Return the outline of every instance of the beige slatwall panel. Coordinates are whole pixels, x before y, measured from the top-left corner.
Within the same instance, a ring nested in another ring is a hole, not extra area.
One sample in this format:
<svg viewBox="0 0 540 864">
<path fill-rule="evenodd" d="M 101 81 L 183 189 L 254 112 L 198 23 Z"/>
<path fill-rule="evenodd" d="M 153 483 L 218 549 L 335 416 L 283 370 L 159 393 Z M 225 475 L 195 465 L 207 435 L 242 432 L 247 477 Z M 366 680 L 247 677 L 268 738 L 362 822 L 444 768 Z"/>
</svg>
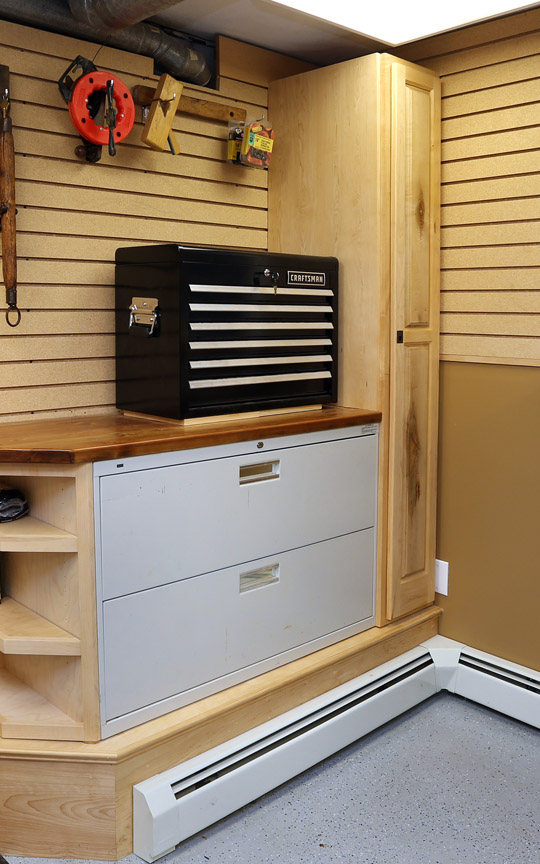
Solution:
<svg viewBox="0 0 540 864">
<path fill-rule="evenodd" d="M 177 116 L 174 126 L 182 150 L 179 156 L 157 153 L 140 144 L 140 112 L 133 132 L 118 148 L 118 155 L 112 160 L 104 147 L 102 161 L 94 166 L 79 162 L 73 154 L 78 140 L 56 82 L 78 53 L 95 60 L 97 67 L 115 73 L 129 86 L 155 83 L 150 59 L 111 49 L 97 50 L 99 46 L 1 21 L 0 32 L 0 58 L 11 69 L 12 109 L 16 155 L 16 178 L 19 303 L 23 313 L 21 325 L 15 330 L 5 324 L 3 302 L 0 317 L 0 420 L 10 420 L 55 414 L 91 414 L 114 408 L 114 287 L 114 251 L 120 245 L 165 242 L 266 249 L 267 173 L 226 164 L 226 125 L 185 115 Z M 312 67 L 290 60 L 252 47 L 245 56 L 232 40 L 222 40 L 221 53 L 226 67 L 217 91 L 186 85 L 185 94 L 240 105 L 255 117 L 266 111 L 267 83 L 271 78 Z"/>
<path fill-rule="evenodd" d="M 540 14 L 539 8 L 451 34 L 424 40 L 399 53 L 440 72 L 442 83 L 442 154 L 441 353 L 444 359 L 531 365 L 540 365 Z"/>
</svg>

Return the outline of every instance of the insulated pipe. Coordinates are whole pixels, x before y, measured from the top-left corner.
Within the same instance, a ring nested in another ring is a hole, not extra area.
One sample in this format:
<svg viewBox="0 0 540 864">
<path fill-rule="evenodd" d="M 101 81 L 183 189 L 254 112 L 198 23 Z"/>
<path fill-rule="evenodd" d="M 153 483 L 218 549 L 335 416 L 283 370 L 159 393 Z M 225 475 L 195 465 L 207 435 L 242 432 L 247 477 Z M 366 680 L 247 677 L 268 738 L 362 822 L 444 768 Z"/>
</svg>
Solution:
<svg viewBox="0 0 540 864">
<path fill-rule="evenodd" d="M 76 19 L 99 29 L 115 30 L 124 29 L 140 22 L 172 6 L 178 5 L 178 0 L 69 0 L 70 11 Z"/>
<path fill-rule="evenodd" d="M 111 31 L 103 25 L 99 28 L 73 18 L 65 0 L 0 0 L 0 16 L 16 22 L 94 42 L 102 43 L 134 53 L 153 57 L 161 67 L 180 80 L 186 80 L 201 85 L 208 84 L 211 74 L 204 57 L 182 40 L 167 34 L 157 26 L 141 23 L 135 25 L 124 30 Z M 143 0 L 135 0 L 135 5 L 140 6 Z M 170 2 L 166 5 L 178 5 Z"/>
</svg>

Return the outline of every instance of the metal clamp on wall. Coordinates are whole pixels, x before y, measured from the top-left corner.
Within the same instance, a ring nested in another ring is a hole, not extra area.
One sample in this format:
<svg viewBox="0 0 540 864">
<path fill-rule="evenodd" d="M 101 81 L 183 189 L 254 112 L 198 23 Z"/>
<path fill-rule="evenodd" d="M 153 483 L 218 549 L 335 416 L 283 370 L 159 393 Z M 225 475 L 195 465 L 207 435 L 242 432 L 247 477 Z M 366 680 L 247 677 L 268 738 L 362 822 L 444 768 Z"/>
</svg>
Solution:
<svg viewBox="0 0 540 864">
<path fill-rule="evenodd" d="M 159 325 L 160 321 L 159 302 L 157 298 L 147 298 L 133 297 L 129 309 L 130 314 L 129 325 L 130 334 L 137 328 L 142 328 L 146 329 L 146 335 L 150 337 L 159 335 Z"/>
</svg>

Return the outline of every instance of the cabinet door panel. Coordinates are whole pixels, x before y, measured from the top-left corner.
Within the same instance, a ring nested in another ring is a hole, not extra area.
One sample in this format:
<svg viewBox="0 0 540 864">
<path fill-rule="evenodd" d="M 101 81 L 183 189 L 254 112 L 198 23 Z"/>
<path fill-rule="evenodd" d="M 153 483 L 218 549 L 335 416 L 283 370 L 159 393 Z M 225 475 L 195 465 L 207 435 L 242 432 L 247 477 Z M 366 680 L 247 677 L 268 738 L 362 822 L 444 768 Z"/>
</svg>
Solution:
<svg viewBox="0 0 540 864">
<path fill-rule="evenodd" d="M 390 409 L 387 614 L 389 618 L 401 617 L 434 601 L 435 519 L 438 395 L 439 236 L 439 104 L 438 81 L 430 74 L 416 67 L 397 62 L 392 65 L 392 230 Z"/>
<path fill-rule="evenodd" d="M 429 566 L 426 556 L 426 533 L 428 462 L 429 425 L 428 406 L 430 345 L 412 345 L 406 353 L 406 367 L 405 372 L 407 384 L 406 390 L 408 395 L 407 406 L 405 453 L 406 459 L 404 478 L 406 486 L 402 493 L 407 506 L 403 514 L 404 526 L 405 570 L 402 576 L 407 578 L 423 571 Z"/>
<path fill-rule="evenodd" d="M 251 667 L 244 677 L 251 677 L 258 672 L 251 665 L 266 660 L 268 669 L 286 662 L 280 655 L 287 651 L 306 644 L 332 633 L 357 622 L 369 619 L 373 616 L 374 528 L 253 562 L 115 599 L 104 603 L 104 679 L 105 719 L 109 720 L 199 686 L 246 667 Z M 198 698 L 195 692 L 186 702 Z"/>
<path fill-rule="evenodd" d="M 375 496 L 377 461 L 377 439 L 375 435 L 284 449 L 131 472 L 101 478 L 101 562 L 104 600 L 187 578 L 375 525 Z"/>
<path fill-rule="evenodd" d="M 431 289 L 430 274 L 430 227 L 432 223 L 430 188 L 431 173 L 430 166 L 430 134 L 431 92 L 408 85 L 405 90 L 407 127 L 407 144 L 410 160 L 407 169 L 407 177 L 405 193 L 406 223 L 407 234 L 405 241 L 406 267 L 402 277 L 403 282 L 405 313 L 404 327 L 429 326 L 430 322 Z"/>
</svg>

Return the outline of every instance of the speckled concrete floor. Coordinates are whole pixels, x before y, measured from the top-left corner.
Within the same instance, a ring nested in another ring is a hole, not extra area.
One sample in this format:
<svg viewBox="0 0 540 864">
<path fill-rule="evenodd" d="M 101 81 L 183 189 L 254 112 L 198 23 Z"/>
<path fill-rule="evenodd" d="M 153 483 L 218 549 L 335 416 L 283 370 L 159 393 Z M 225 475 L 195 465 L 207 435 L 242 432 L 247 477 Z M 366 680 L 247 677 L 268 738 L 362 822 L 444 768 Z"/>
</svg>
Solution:
<svg viewBox="0 0 540 864">
<path fill-rule="evenodd" d="M 540 864 L 540 734 L 537 730 L 443 692 L 316 767 L 179 846 L 176 851 L 159 860 L 164 864 L 343 864 Z M 49 859 L 7 857 L 9 864 L 45 864 Z M 135 855 L 124 858 L 122 864 L 141 864 Z"/>
</svg>

